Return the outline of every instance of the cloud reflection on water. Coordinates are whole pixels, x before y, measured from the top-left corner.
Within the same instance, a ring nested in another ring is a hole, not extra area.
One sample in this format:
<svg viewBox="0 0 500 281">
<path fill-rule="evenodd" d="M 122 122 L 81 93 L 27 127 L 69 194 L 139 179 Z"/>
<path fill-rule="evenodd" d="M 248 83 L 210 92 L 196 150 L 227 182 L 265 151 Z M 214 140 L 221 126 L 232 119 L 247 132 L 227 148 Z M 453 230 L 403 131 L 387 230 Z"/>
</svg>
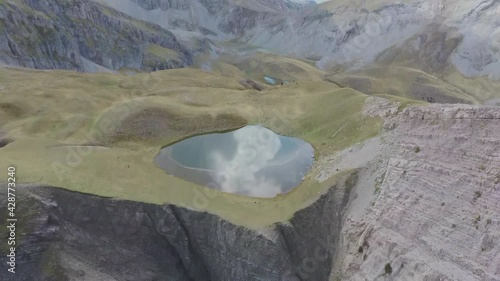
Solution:
<svg viewBox="0 0 500 281">
<path fill-rule="evenodd" d="M 163 149 L 155 160 L 158 166 L 173 175 L 195 183 L 219 189 L 225 192 L 245 195 L 253 197 L 264 197 L 269 198 L 289 191 L 300 183 L 312 164 L 314 151 L 311 145 L 299 139 L 281 136 L 261 126 L 247 126 L 241 129 L 232 132 L 221 134 L 214 134 L 198 136 L 185 140 Z"/>
</svg>

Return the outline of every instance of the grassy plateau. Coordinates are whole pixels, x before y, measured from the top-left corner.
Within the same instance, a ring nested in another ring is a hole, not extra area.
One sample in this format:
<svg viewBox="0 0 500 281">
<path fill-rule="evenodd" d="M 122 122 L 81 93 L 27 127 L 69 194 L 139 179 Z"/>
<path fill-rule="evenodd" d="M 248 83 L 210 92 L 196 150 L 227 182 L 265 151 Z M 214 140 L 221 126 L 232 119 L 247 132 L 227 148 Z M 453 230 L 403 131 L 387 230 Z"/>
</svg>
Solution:
<svg viewBox="0 0 500 281">
<path fill-rule="evenodd" d="M 289 218 L 294 212 L 306 206 L 335 183 L 335 178 L 320 184 L 314 178 L 317 172 L 314 168 L 299 187 L 288 194 L 272 199 L 258 199 L 223 193 L 193 184 L 169 175 L 154 165 L 153 158 L 163 146 L 187 137 L 210 132 L 230 130 L 249 124 L 261 124 L 280 134 L 297 137 L 309 142 L 316 148 L 316 158 L 328 155 L 378 134 L 382 120 L 362 116 L 362 109 L 367 95 L 348 88 L 341 88 L 330 82 L 322 81 L 322 73 L 304 71 L 308 64 L 285 59 L 281 61 L 273 61 L 270 67 L 292 71 L 293 82 L 280 86 L 265 86 L 262 91 L 246 88 L 239 82 L 246 77 L 242 72 L 259 70 L 256 64 L 230 76 L 215 71 L 210 73 L 195 69 L 180 69 L 128 76 L 124 74 L 93 74 L 64 71 L 44 71 L 8 68 L 0 69 L 0 137 L 12 142 L 0 149 L 0 169 L 6 171 L 8 165 L 16 165 L 18 182 L 43 184 L 96 195 L 159 204 L 169 203 L 214 213 L 234 222 L 252 227 L 258 227 Z M 0 181 L 5 181 L 6 174 L 1 174 Z"/>
</svg>

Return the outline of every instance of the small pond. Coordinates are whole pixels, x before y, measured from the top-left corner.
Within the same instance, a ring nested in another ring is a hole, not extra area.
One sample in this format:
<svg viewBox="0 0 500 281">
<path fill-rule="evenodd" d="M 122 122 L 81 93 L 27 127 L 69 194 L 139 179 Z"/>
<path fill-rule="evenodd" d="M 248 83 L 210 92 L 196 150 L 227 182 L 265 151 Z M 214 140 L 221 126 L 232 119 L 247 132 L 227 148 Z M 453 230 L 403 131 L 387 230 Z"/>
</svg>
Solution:
<svg viewBox="0 0 500 281">
<path fill-rule="evenodd" d="M 162 149 L 155 159 L 156 165 L 163 169 L 168 173 L 175 176 L 197 184 L 214 188 L 230 193 L 234 193 L 254 197 L 271 198 L 283 193 L 287 193 L 302 182 L 305 175 L 311 168 L 314 160 L 314 148 L 308 143 L 296 138 L 281 136 L 262 126 L 247 126 L 240 129 L 225 133 L 218 133 L 196 136 L 181 141 Z"/>
</svg>

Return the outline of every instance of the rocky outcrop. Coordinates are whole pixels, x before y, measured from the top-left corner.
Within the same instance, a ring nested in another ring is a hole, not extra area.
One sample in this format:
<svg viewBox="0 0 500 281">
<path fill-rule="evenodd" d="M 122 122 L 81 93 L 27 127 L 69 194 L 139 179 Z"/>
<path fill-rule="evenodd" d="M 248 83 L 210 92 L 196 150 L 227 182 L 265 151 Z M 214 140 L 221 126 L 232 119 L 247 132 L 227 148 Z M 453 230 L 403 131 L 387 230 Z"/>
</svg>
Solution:
<svg viewBox="0 0 500 281">
<path fill-rule="evenodd" d="M 500 156 L 499 152 L 500 142 L 500 112 L 498 107 L 483 108 L 470 106 L 440 105 L 407 108 L 397 113 L 397 108 L 391 108 L 379 102 L 376 111 L 386 118 L 386 147 L 377 169 L 383 176 L 377 181 L 357 187 L 353 192 L 363 198 L 367 193 L 371 200 L 358 199 L 353 201 L 355 208 L 364 210 L 361 215 L 354 215 L 351 208 L 342 232 L 346 254 L 341 270 L 346 280 L 411 280 L 500 281 Z"/>
<path fill-rule="evenodd" d="M 71 192 L 56 188 L 39 186 L 19 186 L 17 191 L 20 243 L 17 254 L 18 268 L 16 276 L 1 270 L 0 280 L 51 280 L 192 280 L 199 281 L 216 280 L 220 281 L 275 280 L 289 281 L 296 280 L 327 280 L 330 273 L 332 260 L 335 256 L 343 211 L 348 197 L 344 183 L 332 188 L 311 206 L 295 214 L 290 221 L 276 224 L 260 230 L 253 230 L 233 224 L 209 213 L 191 210 L 171 205 L 159 206 L 142 203 L 116 200 Z M 352 186 L 357 178 L 355 174 L 347 178 L 347 186 Z M 6 210 L 3 201 L 0 208 Z M 5 255 L 1 259 L 5 264 Z"/>
<path fill-rule="evenodd" d="M 82 71 L 91 71 L 98 68 L 111 69 L 129 68 L 145 70 L 156 70 L 181 67 L 191 64 L 192 60 L 190 52 L 178 42 L 174 35 L 161 27 L 134 19 L 114 10 L 90 0 L 66 1 L 60 0 L 46 1 L 21 0 L 17 1 L 0 1 L 0 62 L 10 65 L 43 69 L 68 69 Z M 152 52 L 150 47 L 160 48 L 173 54 L 171 57 L 162 56 L 162 52 Z"/>
</svg>

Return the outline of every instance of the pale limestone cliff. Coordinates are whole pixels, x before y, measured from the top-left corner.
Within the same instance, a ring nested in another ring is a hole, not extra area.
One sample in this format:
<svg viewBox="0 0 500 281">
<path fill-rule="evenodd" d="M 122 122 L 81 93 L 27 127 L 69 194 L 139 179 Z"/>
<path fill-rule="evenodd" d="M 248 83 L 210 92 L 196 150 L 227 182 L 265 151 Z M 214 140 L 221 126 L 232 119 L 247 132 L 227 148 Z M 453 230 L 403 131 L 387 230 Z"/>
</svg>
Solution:
<svg viewBox="0 0 500 281">
<path fill-rule="evenodd" d="M 346 280 L 411 280 L 496 281 L 500 279 L 500 111 L 498 107 L 483 108 L 457 105 L 437 105 L 422 107 L 412 107 L 396 113 L 387 106 L 377 102 L 381 109 L 377 111 L 386 118 L 387 132 L 383 134 L 384 147 L 369 171 L 363 174 L 355 191 L 355 197 L 348 212 L 343 230 L 345 253 L 339 269 Z M 386 274 L 385 268 L 389 263 L 393 273 Z M 376 113 L 375 107 L 371 107 L 370 112 Z"/>
</svg>

